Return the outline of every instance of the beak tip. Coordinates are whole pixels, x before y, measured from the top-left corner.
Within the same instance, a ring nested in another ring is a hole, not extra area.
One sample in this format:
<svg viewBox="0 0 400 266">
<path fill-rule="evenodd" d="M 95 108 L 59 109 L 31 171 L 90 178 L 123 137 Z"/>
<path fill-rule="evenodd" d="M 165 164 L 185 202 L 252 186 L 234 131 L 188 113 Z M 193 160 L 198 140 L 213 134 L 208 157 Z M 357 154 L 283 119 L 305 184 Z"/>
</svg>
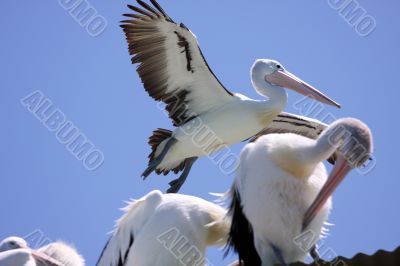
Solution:
<svg viewBox="0 0 400 266">
<path fill-rule="evenodd" d="M 328 104 L 337 108 L 340 109 L 342 108 L 341 104 L 338 103 L 332 100 L 331 99 L 329 104 L 328 102 Z"/>
</svg>

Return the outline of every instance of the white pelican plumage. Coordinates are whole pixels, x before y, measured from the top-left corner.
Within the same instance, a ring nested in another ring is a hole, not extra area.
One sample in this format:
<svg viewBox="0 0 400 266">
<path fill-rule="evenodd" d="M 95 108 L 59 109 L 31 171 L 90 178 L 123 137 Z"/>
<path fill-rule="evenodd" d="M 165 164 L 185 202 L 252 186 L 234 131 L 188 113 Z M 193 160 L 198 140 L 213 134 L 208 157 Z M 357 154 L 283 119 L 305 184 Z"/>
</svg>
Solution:
<svg viewBox="0 0 400 266">
<path fill-rule="evenodd" d="M 0 242 L 0 266 L 84 266 L 85 264 L 83 257 L 72 247 L 62 242 L 57 242 L 51 243 L 36 250 L 30 248 L 25 240 L 19 237 L 9 237 Z"/>
<path fill-rule="evenodd" d="M 57 242 L 54 242 L 39 248 L 37 251 L 40 253 L 45 254 L 50 257 L 60 262 L 62 266 L 85 266 L 85 261 L 82 255 L 80 255 L 76 249 L 70 245 L 64 242 L 60 241 L 55 241 Z"/>
<path fill-rule="evenodd" d="M 284 88 L 288 88 L 327 104 L 340 107 L 340 105 L 286 70 L 281 63 L 274 60 L 264 59 L 256 60 L 251 70 L 252 83 L 256 91 L 262 96 L 269 99 L 264 101 L 254 100 L 240 94 L 231 92 L 224 87 L 216 77 L 208 65 L 198 45 L 196 37 L 184 24 L 176 24 L 165 12 L 155 0 L 151 0 L 152 6 L 140 0 L 137 0 L 138 6 L 128 6 L 136 14 L 124 14 L 130 19 L 122 21 L 121 26 L 125 33 L 133 63 L 139 63 L 137 71 L 143 83 L 144 87 L 151 97 L 166 104 L 166 109 L 176 129 L 172 131 L 164 129 L 155 130 L 149 140 L 152 150 L 150 155 L 148 168 L 141 175 L 146 178 L 151 172 L 167 174 L 171 171 L 177 173 L 183 170 L 182 176 L 171 182 L 168 192 L 177 192 L 184 182 L 195 160 L 199 157 L 209 154 L 229 145 L 237 143 L 252 137 L 270 124 L 283 109 L 287 103 L 287 93 Z M 207 139 L 209 145 L 201 146 L 193 140 L 193 134 L 204 127 L 213 135 Z"/>
<path fill-rule="evenodd" d="M 156 189 L 138 200 L 130 202 L 124 209 L 125 213 L 117 222 L 116 228 L 100 256 L 97 266 L 149 266 L 205 265 L 205 250 L 208 245 L 225 245 L 230 226 L 230 222 L 226 218 L 226 210 L 215 204 L 193 196 L 178 194 L 164 194 Z"/>
<path fill-rule="evenodd" d="M 241 154 L 240 165 L 231 192 L 232 199 L 229 212 L 232 218 L 232 223 L 229 240 L 229 246 L 238 252 L 240 260 L 246 265 L 256 266 L 260 264 L 264 266 L 294 262 L 303 260 L 309 251 L 296 244 L 295 239 L 299 237 L 304 230 L 312 230 L 315 236 L 308 245 L 311 249 L 323 231 L 323 227 L 331 208 L 331 194 L 340 182 L 353 167 L 359 167 L 368 159 L 372 151 L 372 136 L 368 127 L 360 121 L 352 118 L 340 119 L 333 123 L 315 140 L 294 134 L 273 134 L 261 136 L 254 142 L 246 145 Z M 336 153 L 336 164 L 329 176 L 322 162 Z"/>
</svg>

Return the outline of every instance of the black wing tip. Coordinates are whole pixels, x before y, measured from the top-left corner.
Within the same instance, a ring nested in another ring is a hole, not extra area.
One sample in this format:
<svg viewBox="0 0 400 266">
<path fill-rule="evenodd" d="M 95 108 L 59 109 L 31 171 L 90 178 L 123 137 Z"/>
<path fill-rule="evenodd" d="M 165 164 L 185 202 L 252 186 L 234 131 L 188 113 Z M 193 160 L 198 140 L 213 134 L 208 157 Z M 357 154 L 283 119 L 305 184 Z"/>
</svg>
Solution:
<svg viewBox="0 0 400 266">
<path fill-rule="evenodd" d="M 180 25 L 180 27 L 185 29 L 189 31 L 189 27 L 188 29 L 184 23 L 180 23 L 179 27 Z"/>
<path fill-rule="evenodd" d="M 127 4 L 127 7 L 130 9 L 134 10 L 136 7 L 130 4 Z"/>
<path fill-rule="evenodd" d="M 132 10 L 149 18 L 153 19 L 157 18 L 155 17 L 156 15 L 158 19 L 162 17 L 166 20 L 170 22 L 175 23 L 166 13 L 163 9 L 158 3 L 158 2 L 154 0 L 150 0 L 151 4 L 152 3 L 153 7 L 141 0 L 136 0 L 136 2 L 142 7 L 134 6 L 136 5 L 127 4 L 127 7 Z M 125 16 L 133 16 L 130 14 L 122 14 Z"/>
<path fill-rule="evenodd" d="M 156 0 L 150 0 L 150 1 L 153 5 L 160 13 L 164 15 L 164 17 L 168 17 L 168 16 L 161 6 L 160 6 Z"/>
<path fill-rule="evenodd" d="M 161 14 L 159 13 L 152 7 L 148 4 L 141 0 L 136 0 L 137 2 L 137 3 L 150 12 L 155 15 L 159 18 L 161 17 Z"/>
<path fill-rule="evenodd" d="M 134 11 L 140 14 L 142 14 L 142 15 L 151 19 L 155 19 L 155 16 L 151 13 L 150 13 L 147 11 L 139 7 L 131 5 L 128 5 L 129 8 Z"/>
<path fill-rule="evenodd" d="M 228 213 L 232 218 L 232 223 L 229 234 L 226 249 L 226 253 L 229 253 L 229 251 L 235 251 L 238 255 L 240 263 L 244 262 L 244 265 L 261 265 L 261 259 L 257 252 L 255 248 L 254 241 L 254 237 L 251 224 L 247 219 L 243 211 L 240 194 L 234 184 L 231 191 L 231 202 L 228 209 Z"/>
<path fill-rule="evenodd" d="M 156 0 L 150 0 L 150 1 L 155 8 L 161 13 L 166 20 L 170 22 L 175 23 L 175 21 L 170 18 L 164 10 L 158 3 Z"/>
</svg>

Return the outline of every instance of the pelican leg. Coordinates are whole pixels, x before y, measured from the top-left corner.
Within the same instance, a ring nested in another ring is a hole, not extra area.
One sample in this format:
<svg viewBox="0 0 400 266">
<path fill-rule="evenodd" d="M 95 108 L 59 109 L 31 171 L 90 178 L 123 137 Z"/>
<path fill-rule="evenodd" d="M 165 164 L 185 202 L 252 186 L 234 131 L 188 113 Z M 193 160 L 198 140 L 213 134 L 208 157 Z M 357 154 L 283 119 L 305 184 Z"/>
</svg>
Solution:
<svg viewBox="0 0 400 266">
<path fill-rule="evenodd" d="M 272 249 L 275 255 L 279 262 L 282 266 L 288 266 L 288 265 L 285 261 L 283 256 L 281 250 L 274 245 L 270 245 L 272 246 Z"/>
<path fill-rule="evenodd" d="M 196 161 L 198 157 L 193 157 L 187 159 L 183 173 L 177 179 L 173 180 L 169 183 L 170 187 L 167 191 L 167 193 L 177 193 L 186 180 L 187 176 L 188 176 L 190 171 L 192 167 L 194 162 Z"/>
<path fill-rule="evenodd" d="M 153 172 L 162 161 L 173 144 L 174 144 L 178 141 L 173 137 L 168 140 L 159 156 L 150 162 L 148 166 L 142 174 L 141 176 L 142 176 L 144 180 Z"/>
</svg>

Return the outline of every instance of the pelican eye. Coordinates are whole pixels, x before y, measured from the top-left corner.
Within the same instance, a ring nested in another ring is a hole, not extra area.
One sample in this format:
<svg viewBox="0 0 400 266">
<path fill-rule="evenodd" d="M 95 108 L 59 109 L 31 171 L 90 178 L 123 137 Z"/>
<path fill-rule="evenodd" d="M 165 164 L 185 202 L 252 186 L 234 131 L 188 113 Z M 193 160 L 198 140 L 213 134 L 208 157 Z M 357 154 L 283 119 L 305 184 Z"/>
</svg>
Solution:
<svg viewBox="0 0 400 266">
<path fill-rule="evenodd" d="M 279 69 L 281 69 L 281 65 L 280 66 L 279 64 L 275 66 Z"/>
</svg>

